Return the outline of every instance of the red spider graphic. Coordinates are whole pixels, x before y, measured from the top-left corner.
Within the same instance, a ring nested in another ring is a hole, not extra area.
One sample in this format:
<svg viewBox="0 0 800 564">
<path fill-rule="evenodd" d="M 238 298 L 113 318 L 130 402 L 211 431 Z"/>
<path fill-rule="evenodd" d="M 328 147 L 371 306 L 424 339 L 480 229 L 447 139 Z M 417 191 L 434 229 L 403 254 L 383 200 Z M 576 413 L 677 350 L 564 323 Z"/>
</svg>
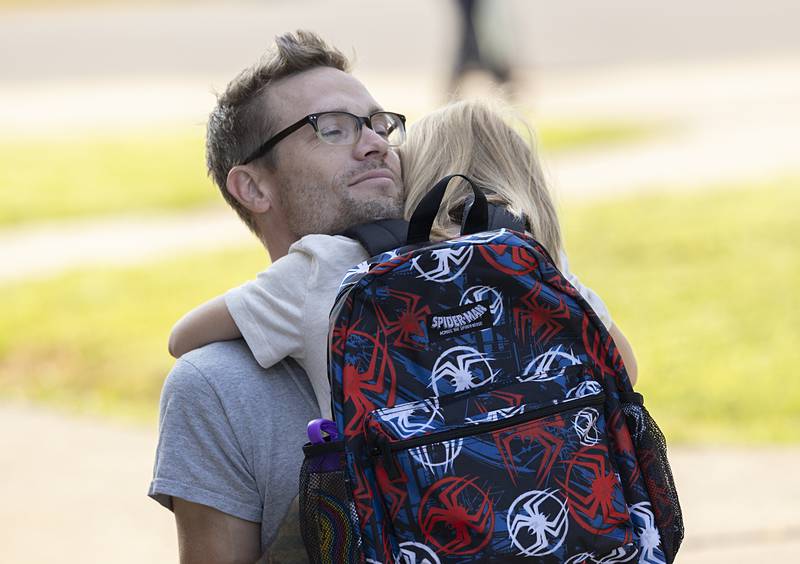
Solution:
<svg viewBox="0 0 800 564">
<path fill-rule="evenodd" d="M 334 325 L 330 339 L 330 351 L 332 355 L 341 356 L 344 354 L 344 349 L 349 331 L 350 327 L 343 323 Z M 356 328 L 360 323 L 361 318 L 351 325 Z"/>
<path fill-rule="evenodd" d="M 520 407 L 524 398 L 523 394 L 518 394 L 500 390 L 496 390 L 489 393 L 489 398 L 475 398 L 473 401 L 476 409 L 468 408 L 468 413 L 479 413 L 483 414 L 500 409 L 504 409 L 503 413 L 512 408 Z M 488 400 L 497 400 L 498 405 L 490 404 Z"/>
<path fill-rule="evenodd" d="M 500 263 L 498 259 L 507 253 L 509 249 L 509 245 L 493 244 L 489 245 L 479 245 L 478 248 L 481 254 L 488 264 L 498 271 L 513 276 L 522 276 L 538 270 L 539 264 L 535 257 L 529 252 L 519 247 L 511 247 L 511 261 L 517 268 L 507 266 Z"/>
<path fill-rule="evenodd" d="M 396 375 L 394 367 L 385 345 L 379 342 L 378 338 L 360 331 L 350 330 L 348 336 L 354 335 L 363 338 L 372 343 L 368 368 L 360 372 L 358 366 L 348 363 L 344 364 L 342 377 L 343 383 L 345 404 L 352 404 L 353 414 L 348 418 L 349 422 L 345 430 L 345 436 L 349 438 L 360 432 L 365 415 L 375 409 L 375 405 L 367 396 L 367 392 L 382 397 L 388 391 L 388 399 L 384 402 L 385 407 L 394 405 L 396 388 Z"/>
<path fill-rule="evenodd" d="M 608 421 L 608 433 L 610 437 L 614 452 L 618 455 L 616 460 L 624 462 L 622 464 L 618 464 L 620 472 L 624 479 L 625 483 L 632 483 L 639 479 L 640 470 L 632 439 L 629 431 L 626 425 L 623 412 L 619 409 L 613 411 Z"/>
<path fill-rule="evenodd" d="M 577 290 L 562 276 L 556 274 L 546 280 L 548 284 L 571 297 L 577 297 L 579 294 Z"/>
<path fill-rule="evenodd" d="M 494 514 L 493 507 L 488 495 L 475 484 L 477 478 L 446 477 L 433 484 L 424 494 L 419 507 L 418 520 L 427 543 L 431 544 L 444 554 L 451 555 L 468 555 L 477 553 L 490 541 L 494 527 Z"/>
<path fill-rule="evenodd" d="M 611 337 L 607 334 L 604 340 L 601 334 L 590 322 L 590 318 L 588 315 L 583 317 L 582 326 L 582 336 L 584 347 L 588 355 L 601 370 L 602 374 L 616 378 L 616 373 L 613 367 L 619 360 L 619 354 L 614 345 Z M 613 350 L 613 355 L 608 354 L 611 347 Z"/>
<path fill-rule="evenodd" d="M 353 489 L 353 496 L 359 517 L 360 524 L 362 531 L 366 531 L 369 522 L 373 514 L 373 509 L 372 505 L 373 495 L 368 482 L 360 469 L 356 468 L 355 477 L 356 475 L 356 483 Z"/>
<path fill-rule="evenodd" d="M 519 443 L 531 445 L 537 444 L 541 446 L 541 459 L 536 474 L 536 486 L 539 487 L 543 484 L 557 459 L 559 454 L 563 447 L 563 439 L 547 430 L 553 427 L 563 428 L 565 424 L 563 418 L 557 416 L 545 422 L 536 422 L 520 425 L 510 430 L 503 430 L 493 433 L 494 442 L 501 456 L 512 483 L 517 484 L 516 480 L 518 473 L 514 459 L 514 452 L 519 452 L 520 446 L 513 443 Z M 536 449 L 532 456 L 538 454 L 540 449 Z"/>
<path fill-rule="evenodd" d="M 408 478 L 401 469 L 401 476 L 394 480 L 390 479 L 385 469 L 380 465 L 375 465 L 375 472 L 379 488 L 382 493 L 384 498 L 390 501 L 389 512 L 390 518 L 394 520 L 402 506 L 404 505 L 408 496 L 407 490 L 404 486 L 408 483 Z"/>
<path fill-rule="evenodd" d="M 672 523 L 675 519 L 675 513 L 674 508 L 670 500 L 672 489 L 663 477 L 662 460 L 656 451 L 651 449 L 643 449 L 638 452 L 642 460 L 642 465 L 643 469 L 642 474 L 645 479 L 645 484 L 652 503 L 652 509 L 657 523 Z M 653 479 L 656 475 L 660 479 Z"/>
<path fill-rule="evenodd" d="M 537 282 L 533 289 L 520 299 L 522 305 L 513 308 L 513 313 L 516 331 L 527 337 L 527 327 L 530 326 L 530 336 L 534 337 L 541 329 L 542 333 L 539 338 L 540 344 L 545 344 L 562 330 L 564 326 L 554 321 L 558 319 L 570 319 L 570 313 L 565 303 L 559 297 L 559 305 L 551 309 L 539 303 L 539 299 L 543 286 Z"/>
<path fill-rule="evenodd" d="M 396 290 L 389 290 L 389 296 L 400 300 L 403 305 L 402 313 L 394 320 L 390 320 L 381 308 L 376 305 L 376 312 L 380 326 L 387 337 L 396 333 L 397 335 L 393 343 L 395 346 L 415 350 L 421 350 L 425 348 L 425 344 L 412 339 L 412 337 L 425 337 L 425 321 L 431 312 L 429 305 L 419 308 L 421 296 Z"/>
<path fill-rule="evenodd" d="M 567 501 L 571 516 L 584 529 L 594 534 L 607 534 L 629 520 L 628 511 L 618 492 L 618 480 L 612 468 L 606 465 L 608 455 L 605 447 L 593 446 L 579 449 L 566 464 L 565 484 L 561 484 L 567 495 Z M 631 535 L 629 530 L 625 535 Z M 631 541 L 626 538 L 626 543 Z"/>
</svg>

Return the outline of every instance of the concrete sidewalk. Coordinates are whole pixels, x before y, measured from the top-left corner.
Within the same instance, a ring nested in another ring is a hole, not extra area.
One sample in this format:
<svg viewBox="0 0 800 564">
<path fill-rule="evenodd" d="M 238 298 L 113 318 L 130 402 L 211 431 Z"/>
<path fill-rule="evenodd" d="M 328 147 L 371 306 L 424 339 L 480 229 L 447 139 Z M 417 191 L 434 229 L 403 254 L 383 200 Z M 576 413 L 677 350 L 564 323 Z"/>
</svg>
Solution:
<svg viewBox="0 0 800 564">
<path fill-rule="evenodd" d="M 112 562 L 119 564 L 176 561 L 177 547 L 174 523 L 170 512 L 146 497 L 157 439 L 155 428 L 128 427 L 102 420 L 66 415 L 35 407 L 0 403 L 0 467 L 4 468 L 0 488 L 0 562 L 33 564 L 55 562 L 71 563 Z M 684 513 L 687 537 L 676 561 L 680 564 L 725 564 L 756 561 L 764 563 L 795 562 L 800 548 L 800 482 L 789 476 L 800 464 L 800 447 L 783 449 L 671 448 L 670 455 Z"/>
</svg>

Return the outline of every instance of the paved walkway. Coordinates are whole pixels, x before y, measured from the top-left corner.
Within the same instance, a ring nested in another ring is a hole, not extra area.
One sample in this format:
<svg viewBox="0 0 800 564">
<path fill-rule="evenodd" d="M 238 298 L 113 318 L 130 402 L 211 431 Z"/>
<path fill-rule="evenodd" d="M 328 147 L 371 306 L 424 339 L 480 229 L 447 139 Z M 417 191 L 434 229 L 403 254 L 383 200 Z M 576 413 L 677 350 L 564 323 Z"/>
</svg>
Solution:
<svg viewBox="0 0 800 564">
<path fill-rule="evenodd" d="M 0 561 L 25 564 L 107 562 L 119 564 L 175 561 L 177 543 L 171 513 L 145 496 L 150 477 L 157 436 L 154 428 L 131 428 L 101 420 L 56 414 L 41 408 L 0 403 L 0 466 L 3 478 L 0 482 Z M 800 545 L 800 481 L 785 478 L 800 466 L 800 447 L 788 449 L 774 448 L 742 449 L 705 448 L 701 449 L 671 448 L 671 460 L 684 511 L 687 535 L 677 563 L 682 564 L 778 563 L 796 561 Z"/>
</svg>

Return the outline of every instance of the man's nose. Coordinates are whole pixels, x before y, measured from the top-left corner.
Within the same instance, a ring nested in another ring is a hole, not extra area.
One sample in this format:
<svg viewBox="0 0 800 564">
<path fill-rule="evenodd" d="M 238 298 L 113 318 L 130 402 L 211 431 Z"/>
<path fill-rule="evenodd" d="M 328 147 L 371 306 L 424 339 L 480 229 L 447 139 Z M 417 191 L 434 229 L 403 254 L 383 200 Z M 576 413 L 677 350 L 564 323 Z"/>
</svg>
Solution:
<svg viewBox="0 0 800 564">
<path fill-rule="evenodd" d="M 389 148 L 388 140 L 378 134 L 366 124 L 362 124 L 361 134 L 358 143 L 353 147 L 357 159 L 364 159 L 377 156 L 382 156 L 386 154 Z"/>
</svg>

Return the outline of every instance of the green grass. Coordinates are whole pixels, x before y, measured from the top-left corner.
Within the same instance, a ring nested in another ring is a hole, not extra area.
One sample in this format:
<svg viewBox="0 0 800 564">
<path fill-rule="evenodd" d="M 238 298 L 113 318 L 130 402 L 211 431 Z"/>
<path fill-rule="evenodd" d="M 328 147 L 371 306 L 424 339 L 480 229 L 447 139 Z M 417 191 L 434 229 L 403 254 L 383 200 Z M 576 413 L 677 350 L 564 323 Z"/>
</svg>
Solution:
<svg viewBox="0 0 800 564">
<path fill-rule="evenodd" d="M 795 215 L 800 203 L 800 183 L 797 179 L 704 193 L 635 197 L 586 205 L 571 204 L 562 212 L 572 269 L 606 299 L 614 317 L 634 345 L 640 365 L 640 391 L 672 443 L 783 443 L 800 441 L 800 383 L 793 371 L 800 363 L 800 254 L 800 226 Z M 188 308 L 252 276 L 266 261 L 254 242 L 252 249 L 200 255 L 135 268 L 82 270 L 44 281 L 3 286 L 0 306 L 0 395 L 48 402 L 76 409 L 153 421 L 162 380 L 171 365 L 165 342 L 170 325 Z"/>
<path fill-rule="evenodd" d="M 218 190 L 205 173 L 203 127 L 193 130 L 128 132 L 103 135 L 96 134 L 62 138 L 44 138 L 0 139 L 0 228 L 35 221 L 160 210 L 182 210 L 223 201 Z M 601 123 L 546 124 L 540 131 L 539 138 L 543 149 L 551 151 L 560 151 L 572 148 L 630 141 L 640 138 L 648 129 L 640 125 Z"/>
<path fill-rule="evenodd" d="M 595 122 L 563 122 L 556 124 L 550 124 L 546 123 L 537 128 L 537 136 L 540 148 L 545 151 L 551 153 L 633 143 L 660 133 L 664 125 L 626 122 L 597 121 Z"/>
<path fill-rule="evenodd" d="M 570 208 L 564 214 L 572 269 L 605 298 L 614 317 L 632 343 L 639 359 L 640 389 L 668 437 L 677 442 L 796 442 L 800 440 L 800 383 L 794 371 L 800 363 L 800 253 L 800 226 L 796 211 L 800 205 L 800 181 L 796 178 L 768 184 L 694 195 L 650 196 Z"/>
<path fill-rule="evenodd" d="M 172 324 L 189 308 L 252 277 L 269 263 L 266 255 L 255 241 L 250 249 L 209 254 L 133 268 L 79 270 L 50 280 L 4 286 L 0 303 L 0 396 L 52 403 L 66 409 L 153 421 L 162 382 L 173 362 L 166 349 L 166 339 Z"/>
<path fill-rule="evenodd" d="M 151 132 L 131 132 L 124 135 L 87 135 L 79 137 L 3 139 L 0 143 L 0 225 L 5 226 L 38 220 L 157 210 L 185 209 L 221 199 L 217 189 L 205 174 L 204 153 L 204 132 L 199 128 L 195 131 Z"/>
</svg>

